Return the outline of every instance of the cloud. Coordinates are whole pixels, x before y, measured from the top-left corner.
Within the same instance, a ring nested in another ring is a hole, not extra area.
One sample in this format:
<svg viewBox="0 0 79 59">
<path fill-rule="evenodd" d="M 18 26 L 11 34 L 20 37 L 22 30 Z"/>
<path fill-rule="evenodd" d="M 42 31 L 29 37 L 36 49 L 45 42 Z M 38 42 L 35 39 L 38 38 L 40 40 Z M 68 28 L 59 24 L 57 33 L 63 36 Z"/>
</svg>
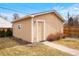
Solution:
<svg viewBox="0 0 79 59">
<path fill-rule="evenodd" d="M 56 11 L 59 12 L 64 18 L 65 19 L 67 20 L 67 17 L 68 11 L 71 16 L 74 15 L 78 15 L 79 13 L 79 4 L 72 4 L 72 6 L 66 6 L 66 7 L 63 5 L 61 5 L 57 4 L 57 5 L 53 7 L 52 9 L 58 10 Z M 15 12 L 16 13 L 20 15 L 20 17 L 22 17 L 26 15 L 31 13 L 35 13 L 40 11 L 39 9 L 35 9 L 31 7 L 29 8 L 27 8 L 27 10 L 25 9 L 22 11 L 26 12 L 22 14 L 22 13 Z M 13 16 L 14 12 L 11 12 L 5 11 L 7 12 L 4 12 L 0 13 L 1 14 L 9 18 L 7 19 L 11 21 L 12 21 Z M 41 10 L 45 10 L 49 9 L 50 11 L 51 8 L 46 8 L 48 9 L 41 9 Z M 21 11 L 21 10 L 22 9 L 18 10 Z M 2 9 L 2 11 L 3 11 L 3 10 Z"/>
<path fill-rule="evenodd" d="M 57 10 L 61 10 L 65 8 L 62 6 L 56 5 L 58 6 L 53 7 L 53 9 Z"/>
<path fill-rule="evenodd" d="M 14 9 L 14 10 L 17 10 L 17 11 L 11 11 L 9 10 L 7 11 L 7 10 L 4 10 L 2 9 L 0 10 L 1 12 L 0 12 L 1 15 L 5 17 L 7 17 L 7 20 L 12 21 L 13 20 L 13 15 L 15 13 L 19 14 L 20 17 L 26 16 L 25 15 L 28 15 L 28 14 L 35 13 L 35 12 L 38 12 L 38 10 L 32 8 L 23 9 L 22 11 L 21 9 Z M 18 11 L 18 12 L 17 12 Z"/>
<path fill-rule="evenodd" d="M 15 13 L 0 13 L 2 16 L 7 17 L 8 22 L 9 21 L 13 21 L 13 14 Z M 19 14 L 20 17 L 23 17 L 24 15 L 25 14 L 16 13 Z"/>
<path fill-rule="evenodd" d="M 69 11 L 70 16 L 75 15 L 79 15 L 79 4 L 73 4 L 73 5 L 65 8 L 64 6 L 58 6 L 53 8 L 56 10 L 67 20 L 67 15 Z"/>
</svg>

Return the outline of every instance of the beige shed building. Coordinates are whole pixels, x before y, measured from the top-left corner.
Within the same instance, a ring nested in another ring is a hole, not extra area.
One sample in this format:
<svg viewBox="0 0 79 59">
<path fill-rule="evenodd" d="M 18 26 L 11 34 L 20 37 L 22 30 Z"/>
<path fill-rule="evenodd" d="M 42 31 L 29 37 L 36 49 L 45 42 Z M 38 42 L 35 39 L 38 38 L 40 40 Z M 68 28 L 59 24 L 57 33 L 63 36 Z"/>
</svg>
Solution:
<svg viewBox="0 0 79 59">
<path fill-rule="evenodd" d="M 42 12 L 39 13 L 28 15 L 20 19 L 18 19 L 14 21 L 13 22 L 13 36 L 21 39 L 25 41 L 32 42 L 38 42 L 46 40 L 47 36 L 51 34 L 55 34 L 55 33 L 59 32 L 63 33 L 63 21 L 64 19 L 54 10 L 50 11 Z"/>
</svg>

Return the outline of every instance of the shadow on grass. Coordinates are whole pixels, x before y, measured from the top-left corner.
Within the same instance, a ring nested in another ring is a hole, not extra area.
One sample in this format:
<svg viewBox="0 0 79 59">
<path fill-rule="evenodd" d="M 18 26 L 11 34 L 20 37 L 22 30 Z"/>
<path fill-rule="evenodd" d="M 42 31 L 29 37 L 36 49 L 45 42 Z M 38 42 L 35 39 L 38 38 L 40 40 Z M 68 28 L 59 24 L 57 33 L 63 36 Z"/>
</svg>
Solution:
<svg viewBox="0 0 79 59">
<path fill-rule="evenodd" d="M 12 47 L 17 46 L 26 45 L 31 43 L 29 42 L 23 41 L 23 40 L 12 37 L 7 37 L 3 38 L 0 38 L 0 50 L 3 49 Z"/>
<path fill-rule="evenodd" d="M 32 43 L 30 42 L 24 41 L 24 40 L 12 37 L 12 40 L 14 40 L 21 45 L 30 44 Z"/>
</svg>

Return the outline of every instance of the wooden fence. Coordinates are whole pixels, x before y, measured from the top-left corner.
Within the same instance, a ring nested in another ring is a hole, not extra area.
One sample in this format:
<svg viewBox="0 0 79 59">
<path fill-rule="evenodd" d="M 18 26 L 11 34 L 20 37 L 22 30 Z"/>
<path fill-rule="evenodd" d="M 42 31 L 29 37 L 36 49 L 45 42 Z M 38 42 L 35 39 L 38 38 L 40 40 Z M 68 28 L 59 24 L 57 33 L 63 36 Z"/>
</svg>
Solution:
<svg viewBox="0 0 79 59">
<path fill-rule="evenodd" d="M 65 36 L 75 36 L 79 37 L 79 26 L 64 26 L 64 30 L 63 31 Z"/>
</svg>

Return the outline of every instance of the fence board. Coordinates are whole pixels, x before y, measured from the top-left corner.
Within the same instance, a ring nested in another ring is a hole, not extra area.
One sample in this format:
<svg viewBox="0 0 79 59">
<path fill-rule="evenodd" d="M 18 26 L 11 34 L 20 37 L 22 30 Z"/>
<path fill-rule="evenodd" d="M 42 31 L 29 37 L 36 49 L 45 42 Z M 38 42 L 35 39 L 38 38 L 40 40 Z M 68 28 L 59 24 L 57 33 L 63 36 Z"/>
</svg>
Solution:
<svg viewBox="0 0 79 59">
<path fill-rule="evenodd" d="M 79 36 L 79 26 L 65 26 L 63 31 L 65 36 Z"/>
</svg>

